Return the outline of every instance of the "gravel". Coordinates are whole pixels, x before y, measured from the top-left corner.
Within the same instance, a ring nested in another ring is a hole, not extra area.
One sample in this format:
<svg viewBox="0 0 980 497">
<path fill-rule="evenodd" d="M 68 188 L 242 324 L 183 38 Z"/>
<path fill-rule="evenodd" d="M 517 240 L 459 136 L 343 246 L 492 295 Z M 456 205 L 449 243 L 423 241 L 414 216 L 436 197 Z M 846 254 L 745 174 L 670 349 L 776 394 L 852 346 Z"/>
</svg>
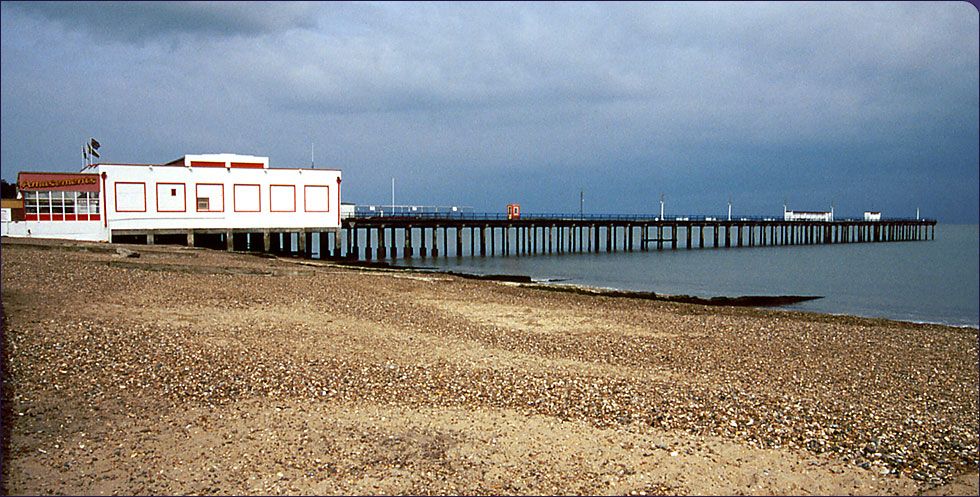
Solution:
<svg viewBox="0 0 980 497">
<path fill-rule="evenodd" d="M 978 454 L 978 337 L 975 329 L 769 310 L 724 308 L 549 292 L 507 284 L 397 271 L 363 271 L 295 260 L 282 260 L 183 248 L 127 246 L 141 257 L 123 256 L 82 243 L 18 243 L 2 241 L 4 458 L 28 458 L 46 471 L 40 482 L 4 464 L 5 491 L 86 491 L 101 481 L 120 493 L 373 493 L 375 488 L 402 493 L 598 493 L 613 488 L 632 495 L 682 493 L 698 489 L 695 483 L 647 482 L 624 487 L 592 470 L 575 473 L 578 480 L 525 473 L 519 486 L 493 486 L 488 472 L 474 478 L 478 463 L 448 464 L 447 455 L 460 434 L 423 432 L 408 428 L 400 436 L 333 427 L 368 449 L 348 449 L 331 462 L 285 447 L 268 457 L 293 470 L 257 477 L 259 465 L 238 460 L 238 470 L 210 468 L 203 462 L 187 475 L 162 476 L 161 457 L 172 464 L 176 456 L 141 452 L 141 437 L 194 429 L 187 412 L 200 412 L 203 419 L 241 416 L 241 406 L 258 401 L 264 406 L 381 406 L 413 413 L 437 408 L 457 412 L 506 412 L 610 430 L 673 434 L 699 440 L 720 440 L 760 450 L 789 451 L 836 462 L 851 470 L 929 489 L 976 470 Z M 377 487 L 343 484 L 380 466 L 390 473 Z M 669 447 L 650 446 L 665 457 L 694 457 Z M 315 475 L 332 486 L 300 486 L 305 474 Z M 111 473 L 118 460 L 133 461 L 125 475 Z M 65 476 L 87 466 L 86 484 Z M 280 434 L 302 442 L 302 423 L 295 431 Z M 639 478 L 621 467 L 622 479 Z M 222 447 L 205 439 L 202 446 Z M 114 418 L 119 429 L 104 424 Z"/>
</svg>

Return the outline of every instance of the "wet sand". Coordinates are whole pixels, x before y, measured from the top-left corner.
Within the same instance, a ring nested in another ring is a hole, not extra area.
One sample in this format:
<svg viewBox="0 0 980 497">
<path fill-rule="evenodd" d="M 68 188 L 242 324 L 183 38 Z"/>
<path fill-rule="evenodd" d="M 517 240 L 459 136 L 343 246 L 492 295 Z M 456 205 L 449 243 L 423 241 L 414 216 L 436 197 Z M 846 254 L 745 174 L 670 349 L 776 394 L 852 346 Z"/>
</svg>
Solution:
<svg viewBox="0 0 980 497">
<path fill-rule="evenodd" d="M 483 281 L 441 274 L 331 266 L 325 263 L 174 247 L 117 245 L 4 239 L 2 244 L 4 494 L 520 494 L 977 494 L 978 346 L 977 330 L 872 319 L 548 291 L 512 282 Z"/>
</svg>

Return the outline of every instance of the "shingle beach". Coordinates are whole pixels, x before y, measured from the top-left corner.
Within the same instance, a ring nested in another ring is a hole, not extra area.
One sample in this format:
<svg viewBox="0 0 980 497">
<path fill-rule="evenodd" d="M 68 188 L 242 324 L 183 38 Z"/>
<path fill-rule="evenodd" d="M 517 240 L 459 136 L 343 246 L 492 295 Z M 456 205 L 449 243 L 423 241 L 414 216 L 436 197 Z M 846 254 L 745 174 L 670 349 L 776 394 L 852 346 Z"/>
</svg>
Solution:
<svg viewBox="0 0 980 497">
<path fill-rule="evenodd" d="M 762 309 L 709 306 L 560 292 L 434 273 L 340 267 L 323 262 L 175 247 L 108 244 L 4 239 L 2 249 L 3 357 L 3 490 L 5 494 L 520 494 L 976 494 L 978 446 L 978 338 L 976 329 Z"/>
</svg>

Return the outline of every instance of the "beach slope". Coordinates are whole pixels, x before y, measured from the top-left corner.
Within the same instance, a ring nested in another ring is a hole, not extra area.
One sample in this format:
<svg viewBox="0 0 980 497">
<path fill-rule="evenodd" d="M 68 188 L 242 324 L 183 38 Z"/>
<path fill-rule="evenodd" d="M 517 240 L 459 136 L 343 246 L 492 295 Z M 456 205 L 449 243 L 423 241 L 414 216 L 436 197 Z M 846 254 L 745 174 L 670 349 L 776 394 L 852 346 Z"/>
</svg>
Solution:
<svg viewBox="0 0 980 497">
<path fill-rule="evenodd" d="M 621 495 L 744 494 L 977 494 L 978 345 L 977 330 L 882 320 L 548 291 L 510 283 L 395 270 L 365 269 L 188 248 L 4 239 L 2 243 L 3 375 L 3 494 L 617 494 Z"/>
</svg>

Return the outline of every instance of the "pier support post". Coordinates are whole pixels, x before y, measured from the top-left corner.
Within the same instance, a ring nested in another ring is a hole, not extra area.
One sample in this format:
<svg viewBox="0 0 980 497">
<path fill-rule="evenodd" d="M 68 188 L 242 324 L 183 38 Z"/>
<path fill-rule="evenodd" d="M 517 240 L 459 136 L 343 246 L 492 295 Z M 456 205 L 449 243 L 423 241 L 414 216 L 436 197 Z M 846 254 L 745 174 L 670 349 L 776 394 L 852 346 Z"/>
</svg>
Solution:
<svg viewBox="0 0 980 497">
<path fill-rule="evenodd" d="M 234 250 L 234 243 L 233 232 L 230 230 L 226 230 L 225 232 L 226 250 L 230 252 Z M 152 243 L 152 231 L 148 236 L 148 243 Z"/>
<path fill-rule="evenodd" d="M 366 241 L 365 239 L 364 260 L 371 260 L 373 256 L 372 252 L 371 241 L 371 228 L 366 226 L 365 231 L 365 235 Z"/>
<path fill-rule="evenodd" d="M 437 233 L 439 226 L 437 225 L 432 228 L 431 239 L 432 244 L 431 253 L 432 257 L 438 257 L 438 240 Z"/>
<path fill-rule="evenodd" d="M 358 241 L 359 235 L 358 229 L 355 227 L 350 228 L 352 232 L 352 236 L 349 241 L 352 245 L 352 250 L 348 253 L 348 257 L 357 260 L 360 256 L 360 250 Z"/>
<path fill-rule="evenodd" d="M 324 242 L 329 241 L 332 237 L 332 241 L 327 252 L 329 258 L 340 258 L 341 229 L 337 228 L 328 232 L 321 232 L 321 258 L 323 258 Z"/>
<path fill-rule="evenodd" d="M 390 239 L 390 248 L 387 248 L 387 242 L 386 245 L 386 251 L 390 252 L 389 254 L 392 259 L 397 259 L 397 248 L 396 227 L 392 225 L 389 229 Z"/>
<path fill-rule="evenodd" d="M 195 240 L 194 239 L 194 234 L 193 230 L 188 230 L 186 234 L 187 244 L 188 247 L 194 247 Z"/>
<path fill-rule="evenodd" d="M 462 231 L 465 227 L 459 226 L 455 228 L 456 240 L 456 257 L 458 258 L 462 257 Z"/>
<path fill-rule="evenodd" d="M 489 228 L 487 226 L 483 226 L 479 228 L 480 236 L 480 256 L 485 258 L 486 254 L 486 232 Z"/>
</svg>

